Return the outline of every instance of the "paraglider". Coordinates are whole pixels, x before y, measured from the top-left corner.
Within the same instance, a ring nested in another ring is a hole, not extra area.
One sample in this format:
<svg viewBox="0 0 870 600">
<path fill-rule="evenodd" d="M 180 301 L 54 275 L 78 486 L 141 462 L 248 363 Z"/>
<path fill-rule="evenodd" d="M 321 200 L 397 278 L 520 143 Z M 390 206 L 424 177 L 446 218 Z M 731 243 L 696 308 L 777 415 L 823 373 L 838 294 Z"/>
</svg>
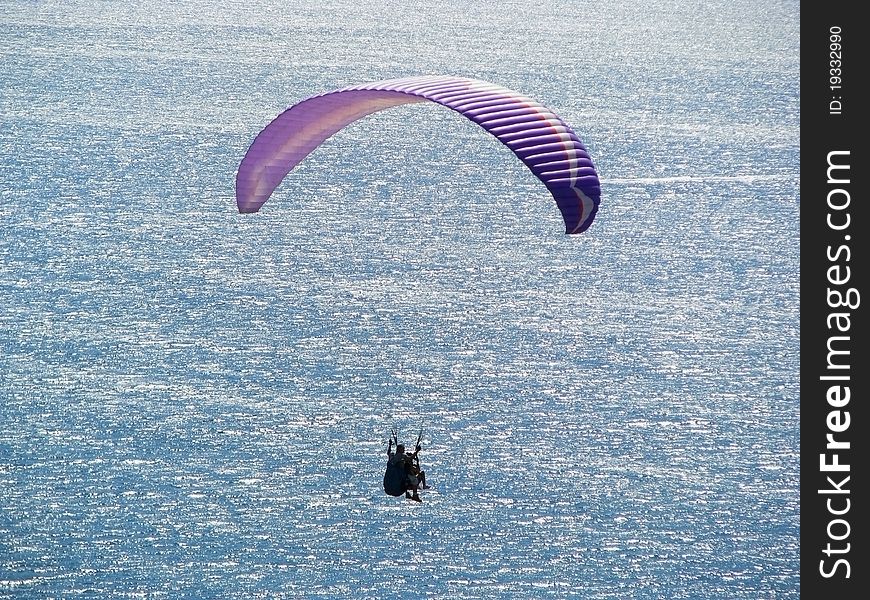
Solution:
<svg viewBox="0 0 870 600">
<path fill-rule="evenodd" d="M 347 125 L 370 114 L 395 106 L 428 101 L 448 107 L 478 124 L 510 149 L 550 191 L 562 215 L 567 234 L 581 233 L 591 225 L 600 204 L 600 181 L 587 149 L 567 123 L 539 102 L 497 85 L 475 79 L 447 76 L 415 76 L 356 85 L 314 96 L 288 108 L 264 128 L 254 140 L 240 164 L 236 177 L 236 197 L 239 213 L 253 213 L 259 210 L 289 172 L 324 141 Z"/>
<path fill-rule="evenodd" d="M 386 494 L 397 497 L 405 494 L 406 498 L 419 502 L 423 502 L 418 493 L 420 489 L 428 489 L 425 473 L 420 467 L 419 458 L 419 453 L 421 449 L 422 428 L 419 435 L 413 452 L 407 453 L 403 444 L 399 443 L 397 431 L 394 429 L 390 438 L 387 451 L 388 459 L 383 479 L 383 487 Z M 395 453 L 392 449 L 395 443 L 396 448 Z"/>
</svg>

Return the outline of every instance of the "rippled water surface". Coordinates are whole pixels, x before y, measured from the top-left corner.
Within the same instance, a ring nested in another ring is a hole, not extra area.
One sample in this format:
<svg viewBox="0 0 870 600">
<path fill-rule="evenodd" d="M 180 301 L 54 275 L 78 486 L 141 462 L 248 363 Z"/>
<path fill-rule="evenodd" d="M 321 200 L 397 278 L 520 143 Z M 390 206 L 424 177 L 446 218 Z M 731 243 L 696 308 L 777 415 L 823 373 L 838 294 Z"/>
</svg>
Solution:
<svg viewBox="0 0 870 600">
<path fill-rule="evenodd" d="M 798 599 L 799 7 L 798 2 L 550 2 L 325 2 L 10 2 L 0 6 L 0 598 L 375 598 Z M 537 98 L 573 125 L 590 150 L 602 178 L 602 210 L 587 233 L 567 237 L 548 192 L 510 152 L 468 120 L 436 105 L 407 106 L 376 114 L 335 135 L 293 172 L 259 214 L 239 216 L 234 205 L 234 171 L 255 134 L 283 108 L 310 95 L 359 82 L 423 73 L 452 74 L 487 79 Z M 394 424 L 410 442 L 424 425 L 423 464 L 433 485 L 421 505 L 385 496 L 381 487 L 387 435 Z"/>
</svg>

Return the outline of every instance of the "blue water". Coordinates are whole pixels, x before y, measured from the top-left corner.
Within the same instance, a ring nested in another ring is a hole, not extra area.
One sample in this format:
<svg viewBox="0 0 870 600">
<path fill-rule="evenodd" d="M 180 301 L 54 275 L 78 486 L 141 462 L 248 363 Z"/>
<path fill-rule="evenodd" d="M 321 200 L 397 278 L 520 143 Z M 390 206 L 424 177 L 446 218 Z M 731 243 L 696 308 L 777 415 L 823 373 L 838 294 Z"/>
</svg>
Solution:
<svg viewBox="0 0 870 600">
<path fill-rule="evenodd" d="M 799 2 L 746 0 L 724 3 L 666 0 L 579 2 L 333 2 L 158 2 L 6 0 L 0 8 L 0 598 L 379 598 L 782 599 L 799 597 L 799 301 Z M 342 131 L 300 164 L 259 214 L 238 215 L 234 201 L 234 173 L 252 138 L 278 111 L 308 96 L 354 83 L 424 73 L 487 79 L 538 99 L 574 126 L 600 170 L 603 194 L 599 217 L 585 234 L 567 237 L 548 192 L 512 154 L 472 123 L 435 104 L 407 106 L 375 115 Z M 425 426 L 423 464 L 434 487 L 419 505 L 382 494 L 386 439 L 393 424 L 408 442 Z"/>
</svg>

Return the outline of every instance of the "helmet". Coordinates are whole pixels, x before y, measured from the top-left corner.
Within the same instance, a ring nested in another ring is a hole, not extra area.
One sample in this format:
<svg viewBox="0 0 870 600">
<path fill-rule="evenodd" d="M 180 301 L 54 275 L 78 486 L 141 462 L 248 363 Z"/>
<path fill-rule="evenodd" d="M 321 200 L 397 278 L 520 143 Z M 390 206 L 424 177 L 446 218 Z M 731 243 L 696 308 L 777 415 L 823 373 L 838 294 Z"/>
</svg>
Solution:
<svg viewBox="0 0 870 600">
<path fill-rule="evenodd" d="M 397 444 L 396 448 L 398 452 L 399 451 L 404 451 L 405 447 L 403 444 Z"/>
</svg>

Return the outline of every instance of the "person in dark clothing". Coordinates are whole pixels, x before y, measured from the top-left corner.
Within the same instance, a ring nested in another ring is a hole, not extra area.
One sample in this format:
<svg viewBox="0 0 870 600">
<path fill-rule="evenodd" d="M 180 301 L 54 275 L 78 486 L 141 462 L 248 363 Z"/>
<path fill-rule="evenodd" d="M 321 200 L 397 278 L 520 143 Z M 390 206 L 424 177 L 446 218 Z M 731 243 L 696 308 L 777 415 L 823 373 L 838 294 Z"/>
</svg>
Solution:
<svg viewBox="0 0 870 600">
<path fill-rule="evenodd" d="M 419 464 L 417 460 L 417 455 L 421 449 L 418 444 L 413 453 L 406 453 L 405 448 L 403 444 L 397 444 L 395 453 L 392 450 L 392 440 L 390 440 L 387 453 L 390 465 L 401 469 L 405 474 L 405 490 L 406 498 L 421 502 L 423 502 L 418 493 L 418 489 L 429 489 L 425 482 L 425 472 L 419 469 Z"/>
</svg>

